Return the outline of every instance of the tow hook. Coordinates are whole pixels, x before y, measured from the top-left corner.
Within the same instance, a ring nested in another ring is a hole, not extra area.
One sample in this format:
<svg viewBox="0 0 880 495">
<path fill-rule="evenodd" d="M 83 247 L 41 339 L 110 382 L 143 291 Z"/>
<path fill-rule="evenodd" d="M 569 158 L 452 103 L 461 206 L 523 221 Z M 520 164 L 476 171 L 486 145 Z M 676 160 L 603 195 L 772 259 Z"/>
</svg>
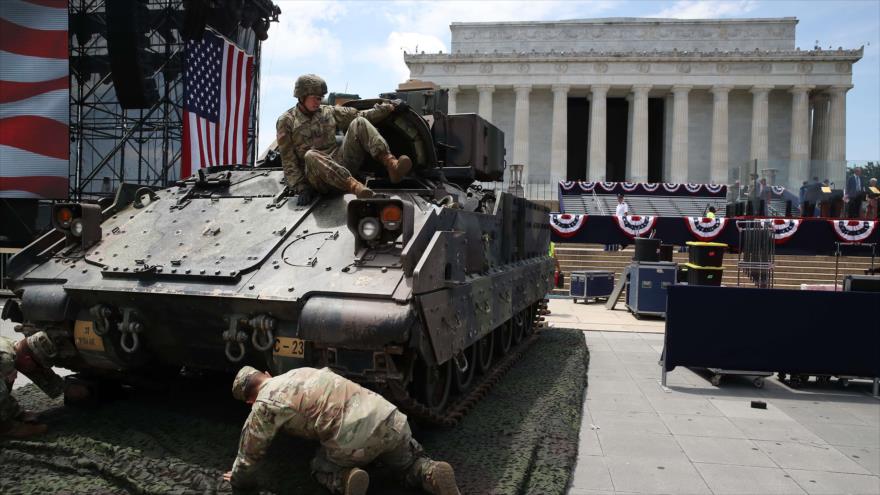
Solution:
<svg viewBox="0 0 880 495">
<path fill-rule="evenodd" d="M 135 319 L 137 314 L 132 308 L 125 308 L 123 311 L 123 320 L 119 325 L 119 329 L 121 334 L 120 339 L 120 347 L 127 353 L 131 354 L 136 352 L 140 348 L 139 333 L 143 331 L 143 324 Z"/>
</svg>

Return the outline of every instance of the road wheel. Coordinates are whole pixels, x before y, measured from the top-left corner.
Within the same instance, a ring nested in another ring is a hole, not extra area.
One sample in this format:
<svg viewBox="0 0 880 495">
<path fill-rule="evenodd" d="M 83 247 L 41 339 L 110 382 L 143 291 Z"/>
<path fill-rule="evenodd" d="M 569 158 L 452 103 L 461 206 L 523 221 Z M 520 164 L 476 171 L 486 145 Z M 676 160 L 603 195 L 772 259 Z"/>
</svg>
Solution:
<svg viewBox="0 0 880 495">
<path fill-rule="evenodd" d="M 439 413 L 444 409 L 448 401 L 452 377 L 451 360 L 443 364 L 430 366 L 422 362 L 419 364 L 415 378 L 415 386 L 419 400 L 427 407 L 433 411 Z"/>
<path fill-rule="evenodd" d="M 477 352 L 476 368 L 479 373 L 484 374 L 488 372 L 492 365 L 494 350 L 494 332 L 486 335 L 478 341 L 475 345 Z"/>
<path fill-rule="evenodd" d="M 501 325 L 493 331 L 495 341 L 494 345 L 495 349 L 495 354 L 500 357 L 506 355 L 509 351 L 512 345 L 513 329 L 513 318 L 512 318 Z"/>
</svg>

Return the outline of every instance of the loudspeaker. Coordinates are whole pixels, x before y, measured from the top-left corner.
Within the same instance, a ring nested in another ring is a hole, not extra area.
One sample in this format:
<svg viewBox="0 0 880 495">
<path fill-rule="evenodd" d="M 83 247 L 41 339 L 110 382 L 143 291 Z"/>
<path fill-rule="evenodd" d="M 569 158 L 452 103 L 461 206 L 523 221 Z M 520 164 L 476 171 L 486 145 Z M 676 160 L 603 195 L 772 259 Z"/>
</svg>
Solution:
<svg viewBox="0 0 880 495">
<path fill-rule="evenodd" d="M 147 53 L 149 42 L 146 34 L 149 30 L 150 16 L 145 0 L 106 0 L 107 32 L 107 40 L 111 69 L 111 76 L 120 106 L 127 109 L 138 108 L 148 108 L 160 100 L 155 81 L 151 76 L 152 70 L 150 59 Z"/>
</svg>

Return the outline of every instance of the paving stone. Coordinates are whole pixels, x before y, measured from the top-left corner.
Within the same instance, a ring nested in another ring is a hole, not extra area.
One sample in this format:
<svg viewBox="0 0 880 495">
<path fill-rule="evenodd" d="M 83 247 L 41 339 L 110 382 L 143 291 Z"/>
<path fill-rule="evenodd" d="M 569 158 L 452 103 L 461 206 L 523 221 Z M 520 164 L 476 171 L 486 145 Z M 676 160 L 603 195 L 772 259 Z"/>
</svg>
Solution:
<svg viewBox="0 0 880 495">
<path fill-rule="evenodd" d="M 753 440 L 766 440 L 802 443 L 823 444 L 828 443 L 793 419 L 774 420 L 770 419 L 740 418 L 729 418 L 734 425 L 741 430 L 746 437 Z"/>
<path fill-rule="evenodd" d="M 880 477 L 863 475 L 822 471 L 813 471 L 790 469 L 786 470 L 798 484 L 810 495 L 835 495 L 847 493 L 852 494 L 875 494 L 880 493 Z"/>
<path fill-rule="evenodd" d="M 625 456 L 608 456 L 606 462 L 610 471 L 615 490 L 643 493 L 685 494 L 689 495 L 710 494 L 710 490 L 690 461 L 677 459 L 653 459 L 654 462 L 646 462 L 642 459 Z"/>
<path fill-rule="evenodd" d="M 847 457 L 832 446 L 787 442 L 759 441 L 754 441 L 755 445 L 759 448 L 781 467 L 787 469 L 796 469 L 826 471 L 859 474 L 870 474 L 865 468 Z"/>
<path fill-rule="evenodd" d="M 846 456 L 859 464 L 873 474 L 880 475 L 880 449 L 876 448 L 841 446 L 835 446 L 838 450 Z"/>
<path fill-rule="evenodd" d="M 700 462 L 741 466 L 776 467 L 772 460 L 750 441 L 745 439 L 703 437 L 676 435 L 676 439 L 684 450 L 689 459 L 694 462 Z"/>
<path fill-rule="evenodd" d="M 660 414 L 660 416 L 673 435 L 684 435 L 714 437 L 725 438 L 745 438 L 745 434 L 738 428 L 727 418 L 723 417 L 691 415 L 671 414 Z"/>
<path fill-rule="evenodd" d="M 645 397 L 630 395 L 609 395 L 594 399 L 588 398 L 589 408 L 592 411 L 606 410 L 611 411 L 636 412 L 654 412 L 655 410 L 651 403 Z"/>
<path fill-rule="evenodd" d="M 603 453 L 607 456 L 624 456 L 634 459 L 644 459 L 655 460 L 659 459 L 686 460 L 684 453 L 678 443 L 671 435 L 665 434 L 638 432 L 607 431 L 600 428 L 598 434 Z"/>
<path fill-rule="evenodd" d="M 613 492 L 614 490 L 609 469 L 606 465 L 604 456 L 578 456 L 578 467 L 575 471 L 571 486 L 572 490 L 591 490 L 608 491 Z"/>
<path fill-rule="evenodd" d="M 682 394 L 676 393 L 672 393 L 665 396 L 648 396 L 648 400 L 657 412 L 669 414 L 684 414 L 708 416 L 722 416 L 722 414 L 718 409 L 714 407 L 710 401 L 701 397 L 687 397 Z"/>
<path fill-rule="evenodd" d="M 772 402 L 768 402 L 766 409 L 751 408 L 751 400 L 745 399 L 736 400 L 718 399 L 711 399 L 712 404 L 728 418 L 746 418 L 766 420 L 789 420 L 794 421 L 788 415 L 777 407 Z"/>
<path fill-rule="evenodd" d="M 775 494 L 789 495 L 806 493 L 798 485 L 783 469 L 773 467 L 736 466 L 715 464 L 695 463 L 695 466 L 714 494 L 719 495 L 729 494 L 733 495 L 752 494 L 762 494 L 766 495 Z"/>
<path fill-rule="evenodd" d="M 880 448 L 880 431 L 877 427 L 856 425 L 844 425 L 825 422 L 802 422 L 803 426 L 823 439 L 827 443 L 838 446 L 859 446 L 873 448 Z"/>
<path fill-rule="evenodd" d="M 655 433 L 665 435 L 670 433 L 666 425 L 656 413 L 650 412 L 630 412 L 608 411 L 596 411 L 593 415 L 593 423 L 600 427 L 601 430 L 617 432 L 631 432 L 636 433 L 640 432 Z"/>
<path fill-rule="evenodd" d="M 641 396 L 642 393 L 638 386 L 632 380 L 626 379 L 605 379 L 601 380 L 595 380 L 587 386 L 587 396 L 591 398 L 606 395 L 632 395 Z"/>
</svg>

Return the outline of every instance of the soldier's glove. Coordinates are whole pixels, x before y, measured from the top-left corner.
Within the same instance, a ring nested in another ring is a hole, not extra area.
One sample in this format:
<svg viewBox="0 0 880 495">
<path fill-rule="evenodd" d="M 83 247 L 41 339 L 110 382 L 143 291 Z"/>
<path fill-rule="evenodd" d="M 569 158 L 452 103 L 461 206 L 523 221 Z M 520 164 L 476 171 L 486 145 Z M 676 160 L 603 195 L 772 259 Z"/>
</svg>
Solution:
<svg viewBox="0 0 880 495">
<path fill-rule="evenodd" d="M 300 189 L 296 196 L 296 206 L 302 206 L 307 205 L 311 203 L 317 194 L 313 188 L 307 186 Z"/>
<path fill-rule="evenodd" d="M 395 100 L 391 100 L 391 104 L 394 105 L 394 112 L 402 112 L 408 109 L 409 107 L 408 103 L 401 99 L 393 99 Z"/>
</svg>

